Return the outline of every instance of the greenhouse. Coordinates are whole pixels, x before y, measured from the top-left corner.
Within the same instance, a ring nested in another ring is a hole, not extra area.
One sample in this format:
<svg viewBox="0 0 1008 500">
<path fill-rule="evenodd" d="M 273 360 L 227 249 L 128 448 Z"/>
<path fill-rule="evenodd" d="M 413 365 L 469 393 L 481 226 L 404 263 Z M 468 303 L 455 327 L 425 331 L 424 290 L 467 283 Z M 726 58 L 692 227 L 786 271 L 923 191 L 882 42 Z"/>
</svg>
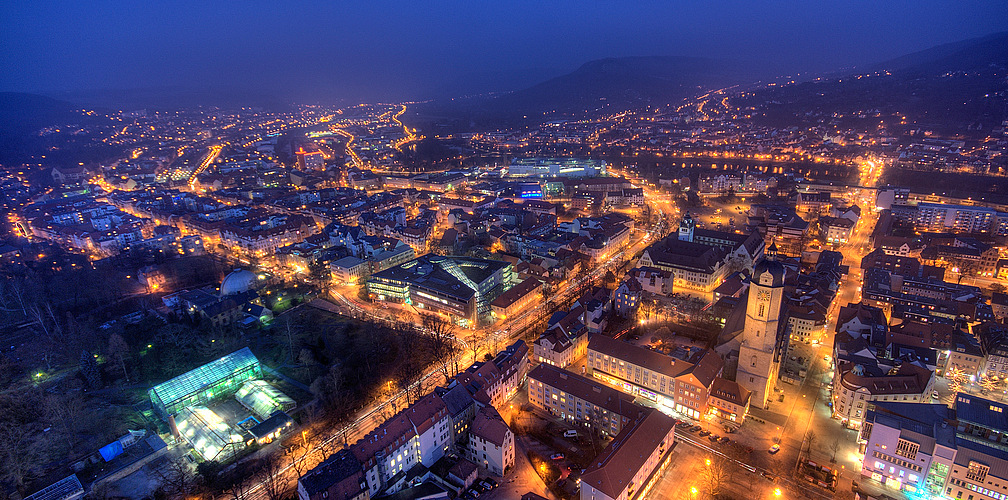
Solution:
<svg viewBox="0 0 1008 500">
<path fill-rule="evenodd" d="M 294 408 L 295 402 L 289 397 L 268 383 L 262 380 L 251 380 L 244 383 L 240 389 L 236 392 L 235 397 L 244 407 L 258 416 L 260 421 L 270 418 L 277 411 L 287 412 Z"/>
<path fill-rule="evenodd" d="M 149 392 L 152 404 L 156 412 L 167 421 L 170 415 L 175 415 L 189 407 L 206 403 L 216 398 L 233 394 L 244 382 L 261 376 L 261 369 L 259 361 L 247 347 L 153 387 Z"/>
<path fill-rule="evenodd" d="M 216 414 L 204 406 L 195 406 L 184 409 L 180 414 L 181 419 L 176 423 L 180 434 L 205 460 L 215 460 L 223 463 L 234 456 L 246 446 L 246 437 L 237 430 L 230 426 Z"/>
</svg>

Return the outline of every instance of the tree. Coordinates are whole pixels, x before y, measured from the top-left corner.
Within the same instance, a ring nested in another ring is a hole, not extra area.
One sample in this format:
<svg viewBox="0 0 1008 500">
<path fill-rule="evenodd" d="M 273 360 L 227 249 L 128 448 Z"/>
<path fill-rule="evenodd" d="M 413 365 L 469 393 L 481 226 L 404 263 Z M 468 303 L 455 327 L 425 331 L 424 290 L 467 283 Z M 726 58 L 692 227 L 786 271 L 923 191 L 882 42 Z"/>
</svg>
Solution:
<svg viewBox="0 0 1008 500">
<path fill-rule="evenodd" d="M 73 451 L 77 438 L 78 429 L 85 410 L 84 400 L 77 391 L 63 393 L 47 394 L 44 403 L 44 408 L 47 421 L 53 426 L 61 431 L 64 436 L 71 451 Z"/>
<path fill-rule="evenodd" d="M 30 430 L 28 426 L 10 422 L 0 423 L 0 469 L 3 479 L 12 482 L 19 492 L 24 493 L 27 481 L 42 459 L 39 442 L 36 435 Z"/>
<path fill-rule="evenodd" d="M 458 347 L 454 332 L 454 325 L 440 316 L 432 314 L 424 314 L 421 321 L 421 331 L 427 339 L 434 359 L 446 380 L 453 378 L 458 372 Z"/>
<path fill-rule="evenodd" d="M 107 351 L 110 358 L 116 362 L 120 367 L 127 384 L 130 382 L 124 359 L 129 355 L 129 347 L 123 338 L 118 333 L 114 333 L 109 336 L 108 349 Z"/>
<path fill-rule="evenodd" d="M 259 462 L 259 472 L 258 477 L 269 500 L 281 500 L 287 492 L 289 488 L 289 477 L 283 469 L 284 464 L 282 455 L 278 453 L 266 453 Z"/>
<path fill-rule="evenodd" d="M 715 498 L 720 494 L 722 486 L 729 480 L 729 465 L 727 459 L 720 455 L 712 454 L 705 460 L 705 464 L 701 471 L 700 478 L 708 493 L 711 498 Z"/>
<path fill-rule="evenodd" d="M 830 449 L 832 453 L 831 458 L 831 463 L 836 463 L 836 456 L 840 447 L 841 443 L 838 437 L 832 440 L 830 444 Z"/>
</svg>

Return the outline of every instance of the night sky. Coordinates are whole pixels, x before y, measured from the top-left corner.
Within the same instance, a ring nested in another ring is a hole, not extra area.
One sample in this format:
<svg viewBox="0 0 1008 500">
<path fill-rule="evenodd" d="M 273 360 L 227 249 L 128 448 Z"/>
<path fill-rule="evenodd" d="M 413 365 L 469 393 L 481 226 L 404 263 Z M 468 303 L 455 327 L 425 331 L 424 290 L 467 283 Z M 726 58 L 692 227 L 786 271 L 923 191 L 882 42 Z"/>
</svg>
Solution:
<svg viewBox="0 0 1008 500">
<path fill-rule="evenodd" d="M 0 90 L 36 92 L 176 86 L 188 88 L 239 88 L 280 93 L 298 99 L 360 98 L 397 100 L 443 94 L 519 88 L 570 71 L 591 58 L 633 55 L 685 55 L 758 61 L 782 72 L 821 71 L 880 61 L 940 44 L 1008 30 L 1008 3 L 1004 0 L 962 2 L 946 1 L 892 1 L 666 2 L 536 1 L 506 2 L 461 1 L 365 2 L 200 1 L 124 2 L 35 0 L 1 2 L 0 15 Z"/>
</svg>

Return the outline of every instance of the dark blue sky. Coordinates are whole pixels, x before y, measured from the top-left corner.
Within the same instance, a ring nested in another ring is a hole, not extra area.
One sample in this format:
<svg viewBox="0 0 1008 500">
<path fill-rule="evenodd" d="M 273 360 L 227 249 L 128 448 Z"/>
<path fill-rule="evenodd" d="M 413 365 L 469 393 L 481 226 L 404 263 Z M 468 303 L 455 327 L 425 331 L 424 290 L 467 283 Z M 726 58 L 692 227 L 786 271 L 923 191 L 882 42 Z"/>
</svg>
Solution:
<svg viewBox="0 0 1008 500">
<path fill-rule="evenodd" d="M 883 60 L 936 45 L 1008 30 L 1008 1 L 762 1 L 750 2 L 666 1 L 662 2 L 540 1 L 490 2 L 483 1 L 341 2 L 180 1 L 142 2 L 7 0 L 0 9 L 0 90 L 50 91 L 178 86 L 266 90 L 296 98 L 368 97 L 409 98 L 433 93 L 520 87 L 574 69 L 585 61 L 603 57 L 633 55 L 686 55 L 761 61 L 785 71 L 820 71 Z"/>
</svg>

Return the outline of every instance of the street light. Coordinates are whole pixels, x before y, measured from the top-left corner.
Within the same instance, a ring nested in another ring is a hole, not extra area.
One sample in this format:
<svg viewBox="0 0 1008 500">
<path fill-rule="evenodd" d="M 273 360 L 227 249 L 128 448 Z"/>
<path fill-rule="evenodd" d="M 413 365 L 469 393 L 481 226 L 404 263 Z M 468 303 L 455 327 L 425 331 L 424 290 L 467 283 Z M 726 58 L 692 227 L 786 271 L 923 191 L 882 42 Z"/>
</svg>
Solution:
<svg viewBox="0 0 1008 500">
<path fill-rule="evenodd" d="M 777 497 L 781 497 L 782 493 L 781 489 L 779 487 L 774 489 L 774 496 Z"/>
</svg>

